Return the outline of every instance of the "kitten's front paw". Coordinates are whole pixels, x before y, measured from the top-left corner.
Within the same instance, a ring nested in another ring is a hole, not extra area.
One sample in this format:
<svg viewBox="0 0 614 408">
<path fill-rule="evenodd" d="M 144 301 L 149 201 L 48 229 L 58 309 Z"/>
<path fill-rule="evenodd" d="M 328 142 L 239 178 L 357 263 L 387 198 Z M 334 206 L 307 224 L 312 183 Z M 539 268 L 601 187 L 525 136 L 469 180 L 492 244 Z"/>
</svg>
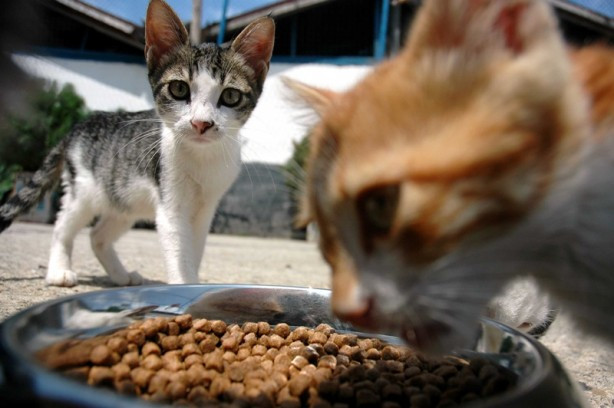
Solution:
<svg viewBox="0 0 614 408">
<path fill-rule="evenodd" d="M 76 273 L 68 269 L 57 269 L 53 270 L 51 268 L 48 272 L 45 280 L 47 285 L 51 286 L 68 287 L 72 287 L 76 285 L 78 281 Z"/>
<path fill-rule="evenodd" d="M 134 271 L 128 273 L 116 274 L 110 277 L 113 283 L 118 286 L 137 286 L 143 284 L 143 278 L 138 272 Z"/>
<path fill-rule="evenodd" d="M 142 285 L 144 281 L 143 277 L 137 272 L 135 271 L 128 273 L 130 279 L 129 286 L 135 286 Z"/>
</svg>

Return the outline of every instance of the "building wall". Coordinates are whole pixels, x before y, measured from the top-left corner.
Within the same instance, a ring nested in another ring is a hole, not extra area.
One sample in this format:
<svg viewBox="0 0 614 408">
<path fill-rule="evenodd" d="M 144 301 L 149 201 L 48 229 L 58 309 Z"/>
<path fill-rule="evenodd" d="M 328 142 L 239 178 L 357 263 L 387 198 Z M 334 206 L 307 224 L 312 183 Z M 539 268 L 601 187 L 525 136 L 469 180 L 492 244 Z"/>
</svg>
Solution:
<svg viewBox="0 0 614 408">
<path fill-rule="evenodd" d="M 55 81 L 62 85 L 70 82 L 75 88 L 76 92 L 84 98 L 88 108 L 92 110 L 99 110 L 114 111 L 118 109 L 133 111 L 151 109 L 153 105 L 153 101 L 144 64 L 107 61 L 99 61 L 24 54 L 14 54 L 13 58 L 16 64 L 28 73 L 36 77 Z"/>
<path fill-rule="evenodd" d="M 241 135 L 244 141 L 243 150 L 243 161 L 248 162 L 260 162 L 276 164 L 284 164 L 292 155 L 293 142 L 303 137 L 314 120 L 283 84 L 280 78 L 284 75 L 311 85 L 337 90 L 342 90 L 351 86 L 369 70 L 369 66 L 339 66 L 327 64 L 277 64 L 273 63 L 258 106 L 242 130 Z M 119 109 L 131 111 L 144 110 L 154 108 L 146 68 L 143 64 L 108 61 L 100 61 L 36 55 L 18 54 L 12 57 L 18 65 L 28 73 L 34 76 L 63 84 L 72 82 L 77 93 L 83 97 L 88 109 L 112 111 Z"/>
</svg>

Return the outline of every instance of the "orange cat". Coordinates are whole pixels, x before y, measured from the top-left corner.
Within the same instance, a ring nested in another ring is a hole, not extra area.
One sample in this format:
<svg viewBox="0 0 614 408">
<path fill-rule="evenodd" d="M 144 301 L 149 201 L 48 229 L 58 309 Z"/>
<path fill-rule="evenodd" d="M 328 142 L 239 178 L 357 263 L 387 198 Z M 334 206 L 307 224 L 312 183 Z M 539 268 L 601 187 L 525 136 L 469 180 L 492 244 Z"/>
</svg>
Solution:
<svg viewBox="0 0 614 408">
<path fill-rule="evenodd" d="M 541 0 L 426 0 L 417 16 L 404 49 L 398 56 L 382 64 L 351 90 L 338 94 L 295 83 L 291 85 L 322 118 L 312 133 L 304 217 L 314 219 L 321 231 L 321 251 L 333 270 L 332 303 L 335 314 L 363 328 L 400 335 L 413 345 L 436 352 L 468 344 L 475 334 L 476 322 L 487 304 L 511 278 L 530 273 L 564 305 L 587 329 L 614 338 L 614 51 L 601 46 L 577 51 L 572 54 L 573 67 L 550 8 Z"/>
</svg>

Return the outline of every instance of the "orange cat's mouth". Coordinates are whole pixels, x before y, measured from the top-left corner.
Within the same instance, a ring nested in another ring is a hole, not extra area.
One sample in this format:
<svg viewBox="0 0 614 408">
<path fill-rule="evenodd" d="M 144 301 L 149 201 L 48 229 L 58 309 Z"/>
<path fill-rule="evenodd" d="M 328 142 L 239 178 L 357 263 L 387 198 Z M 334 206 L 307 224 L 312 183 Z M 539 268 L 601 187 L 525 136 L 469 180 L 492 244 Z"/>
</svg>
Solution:
<svg viewBox="0 0 614 408">
<path fill-rule="evenodd" d="M 411 346 L 423 350 L 432 349 L 433 343 L 439 341 L 437 340 L 450 333 L 451 330 L 449 326 L 439 322 L 429 322 L 420 326 L 404 327 L 401 332 L 401 336 L 406 343 Z"/>
</svg>

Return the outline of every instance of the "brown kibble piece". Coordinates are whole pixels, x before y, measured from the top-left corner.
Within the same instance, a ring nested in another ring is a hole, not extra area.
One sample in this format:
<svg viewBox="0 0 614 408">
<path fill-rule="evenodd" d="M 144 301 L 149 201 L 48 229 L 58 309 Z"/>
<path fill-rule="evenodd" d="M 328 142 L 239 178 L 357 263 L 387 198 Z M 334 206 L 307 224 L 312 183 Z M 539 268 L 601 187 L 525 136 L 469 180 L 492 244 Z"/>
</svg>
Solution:
<svg viewBox="0 0 614 408">
<path fill-rule="evenodd" d="M 291 361 L 292 366 L 293 366 L 300 370 L 304 367 L 310 364 L 309 363 L 309 362 L 305 357 L 298 355 Z"/>
<path fill-rule="evenodd" d="M 141 346 L 145 343 L 146 339 L 145 334 L 142 330 L 138 329 L 132 329 L 127 332 L 126 338 L 128 342 L 135 344 L 140 347 Z"/>
<path fill-rule="evenodd" d="M 197 364 L 202 365 L 203 363 L 203 359 L 201 354 L 194 353 L 187 356 L 184 361 L 185 368 L 188 369 L 193 365 Z"/>
<path fill-rule="evenodd" d="M 159 356 L 161 355 L 161 351 L 160 346 L 156 343 L 150 341 L 146 343 L 145 343 L 142 348 L 141 353 L 143 356 L 147 356 L 151 354 L 157 355 Z"/>
<path fill-rule="evenodd" d="M 181 348 L 187 344 L 191 344 L 196 343 L 196 340 L 193 332 L 188 332 L 183 334 L 182 334 L 178 337 L 179 339 L 179 344 Z"/>
<path fill-rule="evenodd" d="M 167 334 L 170 336 L 176 336 L 180 334 L 180 329 L 179 325 L 175 322 L 174 321 L 170 321 L 169 323 L 168 321 L 168 327 Z"/>
<path fill-rule="evenodd" d="M 332 341 L 328 341 L 323 346 L 326 353 L 332 355 L 337 355 L 339 351 L 339 347 L 333 342 Z"/>
<path fill-rule="evenodd" d="M 222 394 L 225 390 L 229 388 L 231 383 L 229 379 L 225 377 L 221 376 L 216 376 L 218 377 L 214 378 L 210 386 L 209 393 L 210 391 L 211 396 L 216 397 Z"/>
<path fill-rule="evenodd" d="M 128 350 L 128 343 L 126 339 L 118 336 L 119 337 L 112 337 L 107 341 L 107 345 L 111 351 L 115 352 L 121 355 L 125 354 Z"/>
<path fill-rule="evenodd" d="M 395 360 L 399 358 L 400 357 L 400 353 L 397 348 L 390 346 L 385 346 L 382 351 L 381 354 L 382 359 L 387 360 Z"/>
<path fill-rule="evenodd" d="M 150 379 L 154 376 L 155 372 L 154 371 L 139 367 L 137 367 L 131 371 L 131 376 L 133 383 L 142 388 L 146 388 Z"/>
<path fill-rule="evenodd" d="M 223 335 L 226 331 L 227 326 L 226 323 L 220 320 L 213 320 L 215 321 L 211 321 L 211 328 L 213 332 L 214 333 L 219 336 Z"/>
<path fill-rule="evenodd" d="M 105 345 L 99 345 L 94 347 L 91 353 L 90 357 L 90 361 L 95 365 L 100 365 L 109 366 L 119 362 L 120 358 L 118 354 L 113 352 Z"/>
<path fill-rule="evenodd" d="M 195 330 L 203 332 L 210 332 L 211 330 L 211 326 L 210 322 L 206 319 L 202 318 L 203 319 L 199 319 L 193 320 L 193 324 L 192 326 Z"/>
<path fill-rule="evenodd" d="M 156 375 L 152 376 L 149 382 L 147 391 L 149 394 L 153 394 L 164 391 L 169 381 L 167 377 L 162 375 L 154 374 Z"/>
<path fill-rule="evenodd" d="M 163 351 L 170 351 L 175 350 L 179 348 L 179 340 L 177 336 L 173 335 L 171 335 L 164 337 L 161 341 L 161 346 Z"/>
<path fill-rule="evenodd" d="M 324 333 L 327 337 L 328 336 L 336 331 L 329 325 L 325 323 L 320 323 L 315 329 L 315 331 Z"/>
<path fill-rule="evenodd" d="M 281 348 L 284 343 L 284 338 L 283 338 L 277 334 L 272 334 L 269 338 L 269 342 L 268 342 L 270 347 L 277 349 Z"/>
<path fill-rule="evenodd" d="M 291 395 L 295 396 L 299 396 L 308 389 L 311 382 L 311 376 L 301 373 L 300 373 L 290 380 L 288 385 L 289 389 Z"/>
<path fill-rule="evenodd" d="M 245 323 L 244 323 L 242 328 L 243 328 L 244 333 L 247 334 L 252 333 L 256 335 L 258 332 L 258 324 L 255 322 L 247 322 Z"/>
<path fill-rule="evenodd" d="M 166 394 L 170 396 L 172 399 L 176 400 L 185 397 L 187 393 L 187 389 L 186 384 L 182 382 L 177 381 L 168 383 L 165 389 Z"/>
<path fill-rule="evenodd" d="M 180 329 L 184 331 L 189 329 L 192 325 L 192 316 L 189 314 L 186 314 L 175 317 L 174 321 L 179 325 Z"/>
<path fill-rule="evenodd" d="M 244 360 L 251 355 L 251 348 L 242 348 L 238 350 L 237 355 L 237 360 Z"/>
<path fill-rule="evenodd" d="M 222 341 L 222 345 L 221 345 L 224 350 L 237 350 L 239 345 L 236 337 L 232 336 L 229 336 Z"/>
<path fill-rule="evenodd" d="M 88 384 L 93 385 L 110 385 L 114 382 L 115 375 L 112 369 L 109 367 L 94 366 L 89 370 L 88 379 Z"/>
<path fill-rule="evenodd" d="M 274 329 L 274 333 L 285 339 L 291 332 L 291 330 L 288 324 L 284 323 L 280 323 L 276 325 Z"/>
<path fill-rule="evenodd" d="M 188 343 L 183 346 L 181 355 L 184 359 L 188 356 L 192 354 L 202 354 L 202 353 L 199 347 L 196 343 Z"/>
<path fill-rule="evenodd" d="M 122 356 L 121 362 L 127 364 L 130 368 L 134 368 L 138 366 L 139 364 L 139 355 L 137 351 L 133 351 L 127 353 Z"/>
<path fill-rule="evenodd" d="M 188 401 L 196 403 L 203 402 L 207 400 L 210 396 L 206 389 L 202 386 L 196 386 L 191 389 L 188 395 Z"/>
<path fill-rule="evenodd" d="M 293 341 L 299 341 L 303 343 L 304 343 L 308 342 L 309 338 L 309 333 L 307 328 L 302 326 L 301 327 L 297 327 L 292 333 L 292 337 Z"/>
<path fill-rule="evenodd" d="M 263 356 L 266 352 L 267 351 L 266 347 L 260 344 L 257 344 L 253 346 L 252 351 L 252 355 L 259 356 Z"/>
<path fill-rule="evenodd" d="M 258 335 L 262 336 L 263 335 L 269 335 L 269 334 L 271 330 L 270 326 L 268 322 L 260 321 L 262 322 L 258 322 Z"/>
<path fill-rule="evenodd" d="M 203 356 L 203 362 L 206 368 L 215 370 L 221 372 L 224 366 L 222 357 L 223 355 L 222 351 L 219 349 L 214 350 L 214 351 Z"/>
<path fill-rule="evenodd" d="M 314 331 L 309 338 L 309 343 L 318 343 L 323 345 L 324 344 L 328 341 L 328 336 L 324 333 L 320 331 Z"/>
<path fill-rule="evenodd" d="M 141 367 L 151 370 L 156 371 L 162 368 L 163 364 L 162 360 L 159 356 L 154 354 L 150 354 L 142 360 L 141 365 Z"/>
<path fill-rule="evenodd" d="M 201 349 L 202 353 L 207 353 L 212 352 L 216 348 L 219 341 L 218 337 L 212 334 L 208 334 L 206 338 L 199 343 L 199 348 Z"/>
</svg>

